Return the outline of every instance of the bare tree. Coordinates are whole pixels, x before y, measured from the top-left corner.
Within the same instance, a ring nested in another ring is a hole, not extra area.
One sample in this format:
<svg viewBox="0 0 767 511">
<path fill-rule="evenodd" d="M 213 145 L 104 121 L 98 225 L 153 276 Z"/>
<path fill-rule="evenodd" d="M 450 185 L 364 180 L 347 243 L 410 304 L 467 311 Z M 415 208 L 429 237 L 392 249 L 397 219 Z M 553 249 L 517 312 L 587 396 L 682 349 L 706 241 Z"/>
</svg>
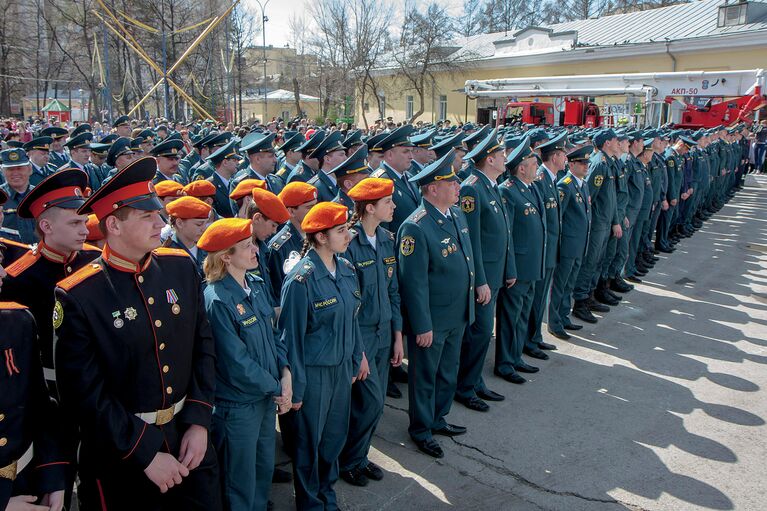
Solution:
<svg viewBox="0 0 767 511">
<path fill-rule="evenodd" d="M 464 0 L 463 5 L 463 12 L 459 22 L 459 31 L 464 37 L 468 37 L 482 33 L 482 4 L 481 0 Z"/>
</svg>

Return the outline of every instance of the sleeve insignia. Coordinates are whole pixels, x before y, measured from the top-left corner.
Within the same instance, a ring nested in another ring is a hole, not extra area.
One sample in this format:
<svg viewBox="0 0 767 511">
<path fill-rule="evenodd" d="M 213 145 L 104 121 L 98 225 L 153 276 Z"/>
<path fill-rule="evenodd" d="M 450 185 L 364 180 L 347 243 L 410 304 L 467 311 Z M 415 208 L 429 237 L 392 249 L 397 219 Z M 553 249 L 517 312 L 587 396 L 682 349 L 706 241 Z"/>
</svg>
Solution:
<svg viewBox="0 0 767 511">
<path fill-rule="evenodd" d="M 64 314 L 63 307 L 60 301 L 56 300 L 55 305 L 53 311 L 53 325 L 54 329 L 58 329 L 61 325 L 63 321 Z"/>
<path fill-rule="evenodd" d="M 461 198 L 461 209 L 466 213 L 472 213 L 475 209 L 475 198 L 471 196 L 465 196 Z"/>
<path fill-rule="evenodd" d="M 415 239 L 411 236 L 404 236 L 400 243 L 400 251 L 403 256 L 408 256 L 412 254 L 414 250 L 415 244 Z"/>
</svg>

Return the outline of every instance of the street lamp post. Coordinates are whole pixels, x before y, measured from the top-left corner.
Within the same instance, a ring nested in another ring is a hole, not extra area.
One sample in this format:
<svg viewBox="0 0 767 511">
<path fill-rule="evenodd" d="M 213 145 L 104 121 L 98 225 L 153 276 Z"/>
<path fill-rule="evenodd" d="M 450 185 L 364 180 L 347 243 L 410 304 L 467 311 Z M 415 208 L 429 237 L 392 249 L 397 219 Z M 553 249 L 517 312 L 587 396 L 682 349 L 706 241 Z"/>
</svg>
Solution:
<svg viewBox="0 0 767 511">
<path fill-rule="evenodd" d="M 265 29 L 265 24 L 268 20 L 268 18 L 265 14 L 265 10 L 270 0 L 266 0 L 263 4 L 260 0 L 255 0 L 261 9 L 262 29 L 263 70 L 264 104 L 263 118 L 262 121 L 265 126 L 267 123 L 267 89 L 266 85 L 267 69 L 266 46 Z"/>
</svg>

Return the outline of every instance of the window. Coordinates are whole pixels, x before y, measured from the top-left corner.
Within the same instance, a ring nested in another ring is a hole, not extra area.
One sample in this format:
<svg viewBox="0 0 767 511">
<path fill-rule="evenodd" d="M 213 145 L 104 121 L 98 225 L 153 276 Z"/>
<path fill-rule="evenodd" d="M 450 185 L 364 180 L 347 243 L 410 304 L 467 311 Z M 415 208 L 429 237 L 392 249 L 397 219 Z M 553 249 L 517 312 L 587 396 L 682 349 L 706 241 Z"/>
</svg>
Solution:
<svg viewBox="0 0 767 511">
<path fill-rule="evenodd" d="M 447 117 L 447 95 L 439 95 L 439 106 L 438 121 L 444 121 Z"/>
<path fill-rule="evenodd" d="M 413 113 L 414 99 L 412 95 L 408 95 L 407 97 L 406 95 L 405 110 L 405 114 L 406 120 L 408 120 L 413 117 Z"/>
<path fill-rule="evenodd" d="M 738 4 L 724 5 L 719 7 L 718 26 L 721 27 L 745 24 L 746 22 L 747 3 L 743 2 Z"/>
</svg>

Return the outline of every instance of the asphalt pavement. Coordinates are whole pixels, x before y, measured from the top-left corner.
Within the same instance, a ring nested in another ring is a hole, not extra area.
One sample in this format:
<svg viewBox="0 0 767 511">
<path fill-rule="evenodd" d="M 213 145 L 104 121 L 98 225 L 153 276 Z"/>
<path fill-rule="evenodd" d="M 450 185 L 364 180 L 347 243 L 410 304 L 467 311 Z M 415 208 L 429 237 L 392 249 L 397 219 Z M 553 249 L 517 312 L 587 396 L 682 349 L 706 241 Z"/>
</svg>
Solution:
<svg viewBox="0 0 767 511">
<path fill-rule="evenodd" d="M 437 461 L 418 452 L 407 436 L 407 391 L 402 399 L 389 399 L 369 457 L 387 471 L 384 480 L 359 489 L 339 480 L 336 487 L 343 510 L 439 510 L 443 509 L 607 511 L 620 510 L 765 510 L 767 477 L 767 402 L 764 391 L 767 379 L 767 180 L 749 178 L 750 184 L 691 238 L 683 240 L 671 257 L 662 257 L 651 274 L 595 325 L 588 325 L 569 341 L 561 341 L 546 334 L 546 340 L 559 346 L 548 361 L 528 360 L 542 369 L 521 387 L 492 376 L 491 355 L 484 374 L 488 386 L 508 398 L 485 413 L 472 412 L 455 402 L 447 421 L 468 427 L 468 434 L 452 439 L 440 438 L 446 457 Z M 272 496 L 276 510 L 294 509 L 291 484 L 274 484 Z M 281 454 L 282 467 L 290 468 Z"/>
</svg>

